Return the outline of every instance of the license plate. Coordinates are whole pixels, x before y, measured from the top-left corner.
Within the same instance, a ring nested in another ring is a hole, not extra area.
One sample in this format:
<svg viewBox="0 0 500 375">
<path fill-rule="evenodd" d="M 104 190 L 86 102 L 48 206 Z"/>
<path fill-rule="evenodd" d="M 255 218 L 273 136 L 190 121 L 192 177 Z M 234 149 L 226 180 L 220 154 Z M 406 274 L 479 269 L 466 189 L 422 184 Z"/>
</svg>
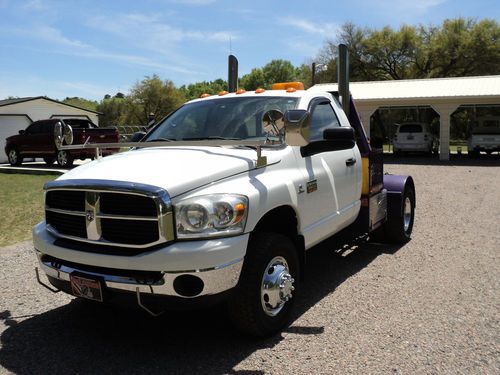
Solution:
<svg viewBox="0 0 500 375">
<path fill-rule="evenodd" d="M 88 299 L 101 302 L 103 301 L 101 283 L 97 280 L 87 278 L 79 276 L 70 275 L 70 281 L 73 294 L 78 297 L 82 297 Z"/>
<path fill-rule="evenodd" d="M 407 137 L 408 140 L 413 140 L 414 138 L 414 136 L 412 135 L 410 135 L 408 136 Z"/>
</svg>

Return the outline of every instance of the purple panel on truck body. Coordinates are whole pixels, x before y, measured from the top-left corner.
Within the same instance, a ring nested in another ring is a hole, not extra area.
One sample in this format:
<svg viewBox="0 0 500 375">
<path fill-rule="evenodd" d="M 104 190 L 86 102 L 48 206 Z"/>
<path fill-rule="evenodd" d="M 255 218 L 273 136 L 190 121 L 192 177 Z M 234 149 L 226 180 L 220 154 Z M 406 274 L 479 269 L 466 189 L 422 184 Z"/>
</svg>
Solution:
<svg viewBox="0 0 500 375">
<path fill-rule="evenodd" d="M 407 185 L 411 185 L 414 190 L 414 184 L 413 180 L 411 176 L 403 175 L 399 175 L 385 174 L 383 178 L 384 187 L 387 191 L 387 195 L 398 195 L 402 196 L 404 190 Z M 416 205 L 416 196 L 415 198 L 415 207 Z"/>
</svg>

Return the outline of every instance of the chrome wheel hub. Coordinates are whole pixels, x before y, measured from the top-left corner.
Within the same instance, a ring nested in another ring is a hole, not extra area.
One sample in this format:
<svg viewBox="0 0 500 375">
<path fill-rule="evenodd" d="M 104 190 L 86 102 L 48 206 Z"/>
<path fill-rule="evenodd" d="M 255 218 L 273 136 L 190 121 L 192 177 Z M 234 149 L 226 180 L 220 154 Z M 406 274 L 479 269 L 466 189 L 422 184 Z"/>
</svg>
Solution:
<svg viewBox="0 0 500 375">
<path fill-rule="evenodd" d="M 261 285 L 261 301 L 264 312 L 270 316 L 276 316 L 282 309 L 287 301 L 288 301 L 293 297 L 292 293 L 295 289 L 293 285 L 294 280 L 289 271 L 288 265 L 286 261 L 283 257 L 279 256 L 272 259 L 267 266 L 264 272 Z"/>
<path fill-rule="evenodd" d="M 14 164 L 17 162 L 17 154 L 15 150 L 11 150 L 9 153 L 8 157 L 10 162 Z"/>
<path fill-rule="evenodd" d="M 61 151 L 58 154 L 58 161 L 60 165 L 65 165 L 67 162 L 67 156 L 65 152 Z"/>
<path fill-rule="evenodd" d="M 410 226 L 411 218 L 411 201 L 409 197 L 407 197 L 405 198 L 403 215 L 404 225 L 404 231 L 407 232 Z"/>
</svg>

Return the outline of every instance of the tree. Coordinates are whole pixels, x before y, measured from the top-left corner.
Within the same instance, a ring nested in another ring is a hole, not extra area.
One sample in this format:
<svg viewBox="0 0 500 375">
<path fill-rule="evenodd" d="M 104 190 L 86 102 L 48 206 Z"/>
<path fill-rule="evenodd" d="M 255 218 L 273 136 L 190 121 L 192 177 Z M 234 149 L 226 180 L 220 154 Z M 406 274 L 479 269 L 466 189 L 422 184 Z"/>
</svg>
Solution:
<svg viewBox="0 0 500 375">
<path fill-rule="evenodd" d="M 128 105 L 127 101 L 123 98 L 111 97 L 107 94 L 108 98 L 105 97 L 97 106 L 97 111 L 101 112 L 102 114 L 99 119 L 100 126 L 106 127 L 107 126 L 117 126 L 126 125 L 125 121 Z"/>
<path fill-rule="evenodd" d="M 273 84 L 279 82 L 286 82 L 293 81 L 296 79 L 298 71 L 288 60 L 277 59 L 271 61 L 261 68 L 253 68 L 251 72 L 243 76 L 240 80 L 240 86 L 247 90 L 253 90 L 260 88 L 270 89 Z"/>
<path fill-rule="evenodd" d="M 500 27 L 497 21 L 488 19 L 478 22 L 472 19 L 459 18 L 451 20 L 445 20 L 441 26 L 401 26 L 397 31 L 387 26 L 379 30 L 361 28 L 351 23 L 344 24 L 336 41 L 326 41 L 316 60 L 324 63 L 334 61 L 337 56 L 337 43 L 347 44 L 350 54 L 350 71 L 352 81 L 442 77 L 448 77 L 495 74 L 500 73 Z"/>
<path fill-rule="evenodd" d="M 66 97 L 62 102 L 66 104 L 72 105 L 78 107 L 91 110 L 95 112 L 98 104 L 98 101 L 94 101 L 78 97 Z"/>
<path fill-rule="evenodd" d="M 416 46 L 417 34 L 415 28 L 411 26 L 403 26 L 397 31 L 391 30 L 393 29 L 387 26 L 379 31 L 372 31 L 365 39 L 362 43 L 362 55 L 363 59 L 372 78 L 381 80 L 386 79 L 402 79 L 411 78 L 411 65 L 413 64 Z"/>
<path fill-rule="evenodd" d="M 227 82 L 220 78 L 213 81 L 205 81 L 199 82 L 185 86 L 185 84 L 178 89 L 183 92 L 187 100 L 190 100 L 198 98 L 203 94 L 207 93 L 210 94 L 216 94 L 220 92 L 228 89 Z"/>
<path fill-rule="evenodd" d="M 266 85 L 264 74 L 261 68 L 253 68 L 250 73 L 243 76 L 240 80 L 240 86 L 246 90 L 254 90 L 258 88 L 264 88 Z"/>
<path fill-rule="evenodd" d="M 294 67 L 290 61 L 280 59 L 276 59 L 271 61 L 262 68 L 263 73 L 266 85 L 269 89 L 273 83 L 294 81 L 296 77 L 296 71 Z"/>
<path fill-rule="evenodd" d="M 475 75 L 498 74 L 500 71 L 500 26 L 496 21 L 487 19 L 480 22 L 479 23 L 472 19 L 459 18 L 452 20 L 445 20 L 442 25 L 441 29 L 435 31 L 430 39 L 430 47 L 427 52 L 433 57 L 433 63 L 428 72 L 428 76 L 435 77 L 470 76 Z"/>
<path fill-rule="evenodd" d="M 147 125 L 150 120 L 150 115 L 156 122 L 185 102 L 185 97 L 183 92 L 175 87 L 172 81 L 168 80 L 163 81 L 156 75 L 151 76 L 146 76 L 142 81 L 135 84 L 131 91 L 130 95 L 126 97 L 127 109 L 125 120 L 128 125 Z"/>
</svg>

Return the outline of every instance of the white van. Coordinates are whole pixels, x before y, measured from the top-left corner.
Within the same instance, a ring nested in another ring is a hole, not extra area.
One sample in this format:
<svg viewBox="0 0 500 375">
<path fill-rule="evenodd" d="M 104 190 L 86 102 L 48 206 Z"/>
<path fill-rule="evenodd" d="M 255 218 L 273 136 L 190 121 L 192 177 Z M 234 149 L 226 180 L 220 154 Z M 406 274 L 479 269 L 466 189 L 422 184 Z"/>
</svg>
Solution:
<svg viewBox="0 0 500 375">
<path fill-rule="evenodd" d="M 394 154 L 399 154 L 403 152 L 424 152 L 429 154 L 433 152 L 437 152 L 439 143 L 435 136 L 429 131 L 429 125 L 425 123 L 415 122 L 408 122 L 410 123 L 396 124 L 398 127 L 393 139 L 393 150 Z"/>
</svg>

